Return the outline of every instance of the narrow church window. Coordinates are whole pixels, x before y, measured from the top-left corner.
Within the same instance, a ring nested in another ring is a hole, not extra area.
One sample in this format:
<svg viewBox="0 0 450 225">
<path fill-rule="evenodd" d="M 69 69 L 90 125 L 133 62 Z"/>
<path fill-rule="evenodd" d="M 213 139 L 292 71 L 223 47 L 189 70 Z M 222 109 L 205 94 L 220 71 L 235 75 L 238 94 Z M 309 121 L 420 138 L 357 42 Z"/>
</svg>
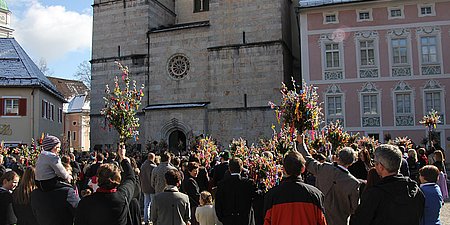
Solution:
<svg viewBox="0 0 450 225">
<path fill-rule="evenodd" d="M 177 80 L 183 79 L 188 73 L 190 69 L 190 63 L 188 59 L 185 55 L 180 54 L 176 54 L 171 57 L 168 62 L 168 72 L 171 77 Z"/>
<path fill-rule="evenodd" d="M 194 13 L 198 12 L 209 11 L 209 0 L 194 0 Z"/>
</svg>

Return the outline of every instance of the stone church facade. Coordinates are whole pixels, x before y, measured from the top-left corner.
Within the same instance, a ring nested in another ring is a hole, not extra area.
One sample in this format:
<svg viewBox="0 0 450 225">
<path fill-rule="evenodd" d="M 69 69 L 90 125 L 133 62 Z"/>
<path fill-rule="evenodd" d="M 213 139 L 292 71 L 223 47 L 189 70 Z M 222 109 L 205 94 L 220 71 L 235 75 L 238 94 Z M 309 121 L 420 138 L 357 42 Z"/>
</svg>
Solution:
<svg viewBox="0 0 450 225">
<path fill-rule="evenodd" d="M 119 141 L 116 132 L 105 126 L 105 119 L 99 114 L 104 105 L 103 100 L 105 85 L 113 83 L 113 77 L 120 74 L 114 62 L 119 61 L 128 66 L 133 79 L 139 84 L 145 84 L 145 94 L 139 114 L 141 127 L 139 138 L 136 142 L 139 149 L 144 150 L 146 144 L 152 141 L 165 140 L 173 152 L 185 150 L 195 136 L 202 134 L 210 135 L 225 147 L 234 138 L 242 137 L 254 142 L 261 137 L 268 137 L 272 135 L 271 125 L 277 123 L 274 112 L 268 105 L 268 101 L 280 102 L 279 89 L 283 81 L 289 80 L 294 73 L 294 58 L 295 38 L 292 33 L 295 27 L 294 12 L 295 3 L 288 0 L 95 0 L 93 6 L 94 16 L 92 58 L 91 147 L 96 149 L 112 147 Z"/>
</svg>

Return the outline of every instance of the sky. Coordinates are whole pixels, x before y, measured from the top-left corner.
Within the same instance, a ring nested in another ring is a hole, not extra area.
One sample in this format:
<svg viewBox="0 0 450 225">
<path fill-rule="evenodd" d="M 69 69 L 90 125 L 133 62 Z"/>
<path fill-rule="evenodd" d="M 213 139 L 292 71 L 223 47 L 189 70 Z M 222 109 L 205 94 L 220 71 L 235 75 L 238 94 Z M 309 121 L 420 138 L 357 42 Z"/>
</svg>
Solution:
<svg viewBox="0 0 450 225">
<path fill-rule="evenodd" d="M 14 30 L 13 35 L 19 43 L 33 60 L 38 64 L 42 59 L 46 61 L 50 76 L 71 79 L 76 79 L 74 76 L 77 70 L 78 65 L 84 61 L 89 61 L 91 57 L 92 33 L 92 6 L 93 0 L 6 0 L 8 7 L 12 14 L 11 26 Z"/>
</svg>

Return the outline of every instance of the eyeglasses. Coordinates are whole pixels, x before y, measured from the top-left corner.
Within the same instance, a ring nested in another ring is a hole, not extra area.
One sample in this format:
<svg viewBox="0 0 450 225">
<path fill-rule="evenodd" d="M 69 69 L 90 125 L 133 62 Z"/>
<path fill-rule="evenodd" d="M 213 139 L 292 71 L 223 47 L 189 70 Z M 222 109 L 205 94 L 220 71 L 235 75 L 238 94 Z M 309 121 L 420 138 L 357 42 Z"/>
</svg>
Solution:
<svg viewBox="0 0 450 225">
<path fill-rule="evenodd" d="M 373 160 L 375 165 L 379 165 L 377 164 L 384 165 L 382 163 L 376 160 Z"/>
</svg>

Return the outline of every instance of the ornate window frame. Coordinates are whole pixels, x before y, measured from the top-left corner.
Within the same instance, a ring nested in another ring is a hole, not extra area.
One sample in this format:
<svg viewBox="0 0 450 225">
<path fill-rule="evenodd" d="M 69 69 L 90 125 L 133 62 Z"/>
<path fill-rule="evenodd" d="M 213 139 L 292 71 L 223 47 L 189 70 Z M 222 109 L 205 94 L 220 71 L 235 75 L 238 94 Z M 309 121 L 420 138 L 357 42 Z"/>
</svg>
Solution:
<svg viewBox="0 0 450 225">
<path fill-rule="evenodd" d="M 176 53 L 176 54 L 171 55 L 167 61 L 167 67 L 166 65 L 167 70 L 166 70 L 170 78 L 174 80 L 180 80 L 184 79 L 190 75 L 191 67 L 191 63 L 189 58 L 184 54 L 180 53 Z"/>
<path fill-rule="evenodd" d="M 381 90 L 377 88 L 375 84 L 371 82 L 366 82 L 363 86 L 359 92 L 360 109 L 361 121 L 361 127 L 380 127 L 382 126 L 382 122 L 381 99 Z M 375 114 L 364 114 L 364 103 L 363 98 L 364 96 L 368 96 L 370 95 L 376 95 L 377 99 L 377 113 Z"/>
<path fill-rule="evenodd" d="M 441 109 L 439 112 L 441 116 L 441 124 L 445 124 L 445 108 L 446 110 L 445 103 L 445 87 L 440 84 L 437 80 L 428 80 L 424 86 L 423 87 L 422 95 L 423 103 L 423 115 L 429 114 L 428 113 L 426 103 L 426 94 L 429 93 L 440 93 L 441 99 L 440 98 Z"/>
<path fill-rule="evenodd" d="M 410 85 L 403 81 L 401 81 L 397 83 L 397 84 L 392 90 L 393 109 L 394 121 L 394 126 L 414 126 L 415 124 L 415 110 L 414 98 L 415 100 L 414 91 Z M 397 110 L 397 95 L 399 94 L 409 94 L 410 98 L 409 100 L 410 102 L 410 112 L 408 113 L 398 113 Z"/>
<path fill-rule="evenodd" d="M 441 39 L 441 30 L 439 27 L 433 26 L 435 27 L 421 27 L 416 30 L 417 45 L 418 51 L 419 65 L 420 75 L 441 75 L 443 72 L 443 63 Z M 437 58 L 437 62 L 435 63 L 423 63 L 422 56 L 422 44 L 421 39 L 424 37 L 435 37 L 436 39 Z"/>
<path fill-rule="evenodd" d="M 358 22 L 373 21 L 373 17 L 372 8 L 368 8 L 370 9 L 358 9 L 356 15 L 356 21 Z M 360 16 L 361 13 L 367 13 L 369 14 L 369 18 L 367 19 L 361 19 Z"/>
<path fill-rule="evenodd" d="M 340 40 L 340 39 L 339 35 L 343 35 L 338 32 L 330 34 L 322 34 L 319 39 L 321 51 L 322 71 L 322 76 L 323 80 L 341 80 L 345 79 L 345 73 L 344 54 L 343 50 L 344 52 L 343 42 L 338 40 Z M 339 67 L 327 68 L 326 53 L 326 45 L 329 44 L 338 44 L 339 56 Z"/>
<path fill-rule="evenodd" d="M 388 42 L 389 62 L 390 75 L 393 77 L 412 76 L 414 73 L 412 64 L 413 60 L 412 56 L 412 52 L 411 33 L 409 29 L 401 28 L 403 29 L 395 29 L 388 31 L 387 38 Z M 407 57 L 406 55 L 408 62 L 406 63 L 400 63 L 394 64 L 393 56 L 393 50 L 392 41 L 398 39 L 406 39 Z"/>
<path fill-rule="evenodd" d="M 419 17 L 436 16 L 435 3 L 420 3 L 422 4 L 417 4 L 418 12 L 418 17 Z M 426 8 L 424 7 L 430 7 L 431 9 L 431 13 L 429 14 L 422 14 L 422 8 Z"/>
<path fill-rule="evenodd" d="M 374 31 L 364 31 L 360 32 L 356 32 L 355 35 L 356 52 L 357 64 L 357 69 L 358 77 L 361 78 L 376 78 L 380 76 L 379 50 L 379 42 L 378 33 Z M 375 60 L 374 65 L 361 65 L 361 49 L 360 42 L 363 41 L 373 41 L 374 45 L 374 58 Z"/>
<path fill-rule="evenodd" d="M 339 85 L 333 84 L 329 86 L 324 94 L 325 110 L 325 115 L 326 121 L 327 123 L 332 122 L 336 122 L 334 121 L 339 120 L 343 123 L 341 123 L 345 128 L 345 95 Z M 331 97 L 340 97 L 341 99 L 341 115 L 329 115 L 328 110 L 328 98 Z"/>
</svg>

